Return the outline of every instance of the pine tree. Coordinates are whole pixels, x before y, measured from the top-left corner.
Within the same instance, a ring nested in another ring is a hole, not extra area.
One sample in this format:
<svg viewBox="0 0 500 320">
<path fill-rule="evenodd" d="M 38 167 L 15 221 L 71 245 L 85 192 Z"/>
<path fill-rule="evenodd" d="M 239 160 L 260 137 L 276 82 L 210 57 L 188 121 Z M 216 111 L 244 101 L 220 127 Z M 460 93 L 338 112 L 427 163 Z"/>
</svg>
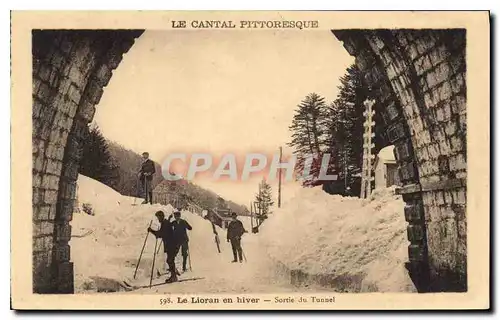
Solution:
<svg viewBox="0 0 500 320">
<path fill-rule="evenodd" d="M 80 162 L 79 173 L 103 183 L 112 188 L 116 188 L 118 177 L 118 167 L 115 163 L 109 151 L 107 142 L 97 125 L 94 125 L 89 128 L 81 147 L 82 157 Z"/>
<path fill-rule="evenodd" d="M 260 225 L 268 216 L 271 212 L 271 208 L 275 202 L 272 199 L 272 189 L 271 187 L 264 178 L 259 184 L 259 190 L 256 195 L 256 200 L 259 210 L 257 213 L 258 225 Z"/>
<path fill-rule="evenodd" d="M 291 125 L 289 129 L 292 133 L 292 140 L 288 145 L 294 148 L 294 153 L 297 157 L 297 162 L 296 169 L 301 175 L 306 166 L 307 156 L 312 156 L 316 158 L 313 162 L 309 177 L 304 177 L 304 184 L 306 185 L 315 179 L 319 174 L 319 165 L 324 151 L 328 150 L 324 143 L 327 136 L 327 128 L 324 124 L 327 108 L 324 98 L 315 93 L 311 93 L 305 97 L 297 107 Z"/>
<path fill-rule="evenodd" d="M 362 165 L 363 147 L 363 120 L 364 102 L 369 96 L 369 90 L 362 80 L 362 73 L 354 64 L 346 70 L 346 74 L 340 78 L 339 94 L 334 102 L 329 107 L 328 115 L 326 125 L 329 128 L 326 141 L 335 163 L 339 176 L 344 183 L 343 188 L 353 190 L 357 189 L 356 182 L 352 173 L 360 170 Z"/>
</svg>

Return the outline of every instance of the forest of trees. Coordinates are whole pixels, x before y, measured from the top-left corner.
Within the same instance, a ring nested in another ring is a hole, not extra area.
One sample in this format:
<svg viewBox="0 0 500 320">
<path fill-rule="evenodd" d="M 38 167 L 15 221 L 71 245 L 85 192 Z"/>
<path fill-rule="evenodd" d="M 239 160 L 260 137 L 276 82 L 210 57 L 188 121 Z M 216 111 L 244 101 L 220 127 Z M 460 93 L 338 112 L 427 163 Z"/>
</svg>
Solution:
<svg viewBox="0 0 500 320">
<path fill-rule="evenodd" d="M 346 74 L 340 78 L 339 93 L 333 102 L 327 103 L 324 98 L 315 93 L 311 93 L 305 97 L 297 107 L 290 129 L 292 133 L 292 139 L 289 144 L 297 157 L 297 173 L 302 171 L 306 163 L 307 155 L 314 154 L 310 175 L 302 179 L 303 186 L 310 186 L 322 185 L 324 190 L 330 193 L 335 193 L 351 195 L 359 195 L 360 179 L 355 173 L 361 172 L 363 152 L 363 123 L 364 101 L 369 98 L 370 89 L 362 82 L 362 74 L 357 66 L 353 65 L 346 70 Z M 325 152 L 331 155 L 327 174 L 338 174 L 338 181 L 321 181 L 318 177 L 322 157 Z M 379 149 L 384 140 L 380 135 L 376 141 L 376 149 Z"/>
<path fill-rule="evenodd" d="M 110 187 L 124 195 L 131 196 L 139 196 L 142 192 L 138 183 L 137 173 L 140 167 L 142 160 L 140 155 L 114 142 L 107 140 L 102 134 L 98 126 L 93 123 L 88 129 L 82 144 L 82 156 L 79 173 L 96 180 Z M 153 187 L 163 180 L 160 165 L 155 163 L 158 174 L 153 179 Z"/>
<path fill-rule="evenodd" d="M 119 175 L 119 167 L 115 160 L 110 153 L 108 141 L 105 139 L 97 125 L 91 125 L 88 129 L 83 140 L 82 149 L 81 147 L 82 157 L 80 163 L 79 173 L 91 178 L 97 180 L 114 189 L 117 190 L 117 183 Z"/>
</svg>

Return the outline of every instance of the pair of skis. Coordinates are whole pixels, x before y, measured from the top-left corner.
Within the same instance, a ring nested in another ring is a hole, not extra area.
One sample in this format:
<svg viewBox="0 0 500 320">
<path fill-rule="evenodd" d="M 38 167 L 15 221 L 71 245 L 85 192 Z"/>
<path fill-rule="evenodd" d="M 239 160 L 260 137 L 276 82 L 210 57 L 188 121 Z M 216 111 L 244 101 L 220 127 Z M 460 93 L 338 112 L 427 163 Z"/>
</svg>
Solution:
<svg viewBox="0 0 500 320">
<path fill-rule="evenodd" d="M 219 254 L 220 252 L 221 254 L 220 241 L 220 240 L 214 224 L 213 221 L 210 221 L 211 223 L 214 235 L 214 240 Z"/>
</svg>

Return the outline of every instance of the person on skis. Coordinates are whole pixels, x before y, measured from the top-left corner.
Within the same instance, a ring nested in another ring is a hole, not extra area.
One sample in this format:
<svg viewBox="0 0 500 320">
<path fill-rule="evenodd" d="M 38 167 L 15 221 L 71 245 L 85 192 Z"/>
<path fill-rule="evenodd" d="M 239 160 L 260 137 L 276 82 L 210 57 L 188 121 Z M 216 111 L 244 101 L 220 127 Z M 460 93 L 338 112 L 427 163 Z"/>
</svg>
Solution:
<svg viewBox="0 0 500 320">
<path fill-rule="evenodd" d="M 175 264 L 175 258 L 179 250 L 179 247 L 174 235 L 174 231 L 173 226 L 171 221 L 172 215 L 165 219 L 165 214 L 161 211 L 157 211 L 155 214 L 160 224 L 160 230 L 154 230 L 150 227 L 148 227 L 148 231 L 156 236 L 156 238 L 161 238 L 163 241 L 164 252 L 166 253 L 166 262 L 168 266 L 170 273 L 170 277 L 164 282 L 168 283 L 178 281 L 177 272 Z"/>
<path fill-rule="evenodd" d="M 144 187 L 145 199 L 141 204 L 147 204 L 148 202 L 152 205 L 152 184 L 153 176 L 155 173 L 155 165 L 153 161 L 149 159 L 149 153 L 145 151 L 142 155 L 143 161 L 141 165 L 141 169 L 139 171 L 138 175 L 143 187 Z"/>
<path fill-rule="evenodd" d="M 174 236 L 179 247 L 181 251 L 183 259 L 183 273 L 187 270 L 186 266 L 187 258 L 189 253 L 188 246 L 189 238 L 186 230 L 192 230 L 191 225 L 185 220 L 181 218 L 181 211 L 177 211 L 173 213 L 175 219 L 172 223 Z"/>
<path fill-rule="evenodd" d="M 234 258 L 232 262 L 237 262 L 239 257 L 239 263 L 243 262 L 243 253 L 241 245 L 241 238 L 243 234 L 247 232 L 244 227 L 241 221 L 237 219 L 237 215 L 234 211 L 231 216 L 233 220 L 229 224 L 227 230 L 227 241 L 231 243 Z"/>
</svg>

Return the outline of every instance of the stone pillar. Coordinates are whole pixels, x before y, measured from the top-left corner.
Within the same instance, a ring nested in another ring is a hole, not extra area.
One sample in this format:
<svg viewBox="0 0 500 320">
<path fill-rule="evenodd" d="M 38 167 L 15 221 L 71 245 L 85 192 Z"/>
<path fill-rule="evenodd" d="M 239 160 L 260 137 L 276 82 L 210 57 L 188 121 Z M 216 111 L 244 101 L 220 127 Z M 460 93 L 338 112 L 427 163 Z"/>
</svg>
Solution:
<svg viewBox="0 0 500 320">
<path fill-rule="evenodd" d="M 73 264 L 70 260 L 70 248 L 71 228 L 70 223 L 76 198 L 76 184 L 81 153 L 78 149 L 87 125 L 93 118 L 96 106 L 102 95 L 103 89 L 111 77 L 111 70 L 117 67 L 124 53 L 132 46 L 134 39 L 142 34 L 142 30 L 34 30 L 32 34 L 33 62 L 33 243 L 33 292 L 38 293 L 73 293 Z"/>
<path fill-rule="evenodd" d="M 466 170 L 465 30 L 443 30 L 337 30 L 332 32 L 340 39 L 349 53 L 356 57 L 356 63 L 366 74 L 366 81 L 373 84 L 376 95 L 392 97 L 382 104 L 386 135 L 390 143 L 395 144 L 395 154 L 403 187 L 399 191 L 406 203 L 405 216 L 409 224 L 407 229 L 410 245 L 408 249 L 409 259 L 407 266 L 411 276 L 419 291 L 466 291 L 466 222 L 465 218 Z"/>
</svg>

